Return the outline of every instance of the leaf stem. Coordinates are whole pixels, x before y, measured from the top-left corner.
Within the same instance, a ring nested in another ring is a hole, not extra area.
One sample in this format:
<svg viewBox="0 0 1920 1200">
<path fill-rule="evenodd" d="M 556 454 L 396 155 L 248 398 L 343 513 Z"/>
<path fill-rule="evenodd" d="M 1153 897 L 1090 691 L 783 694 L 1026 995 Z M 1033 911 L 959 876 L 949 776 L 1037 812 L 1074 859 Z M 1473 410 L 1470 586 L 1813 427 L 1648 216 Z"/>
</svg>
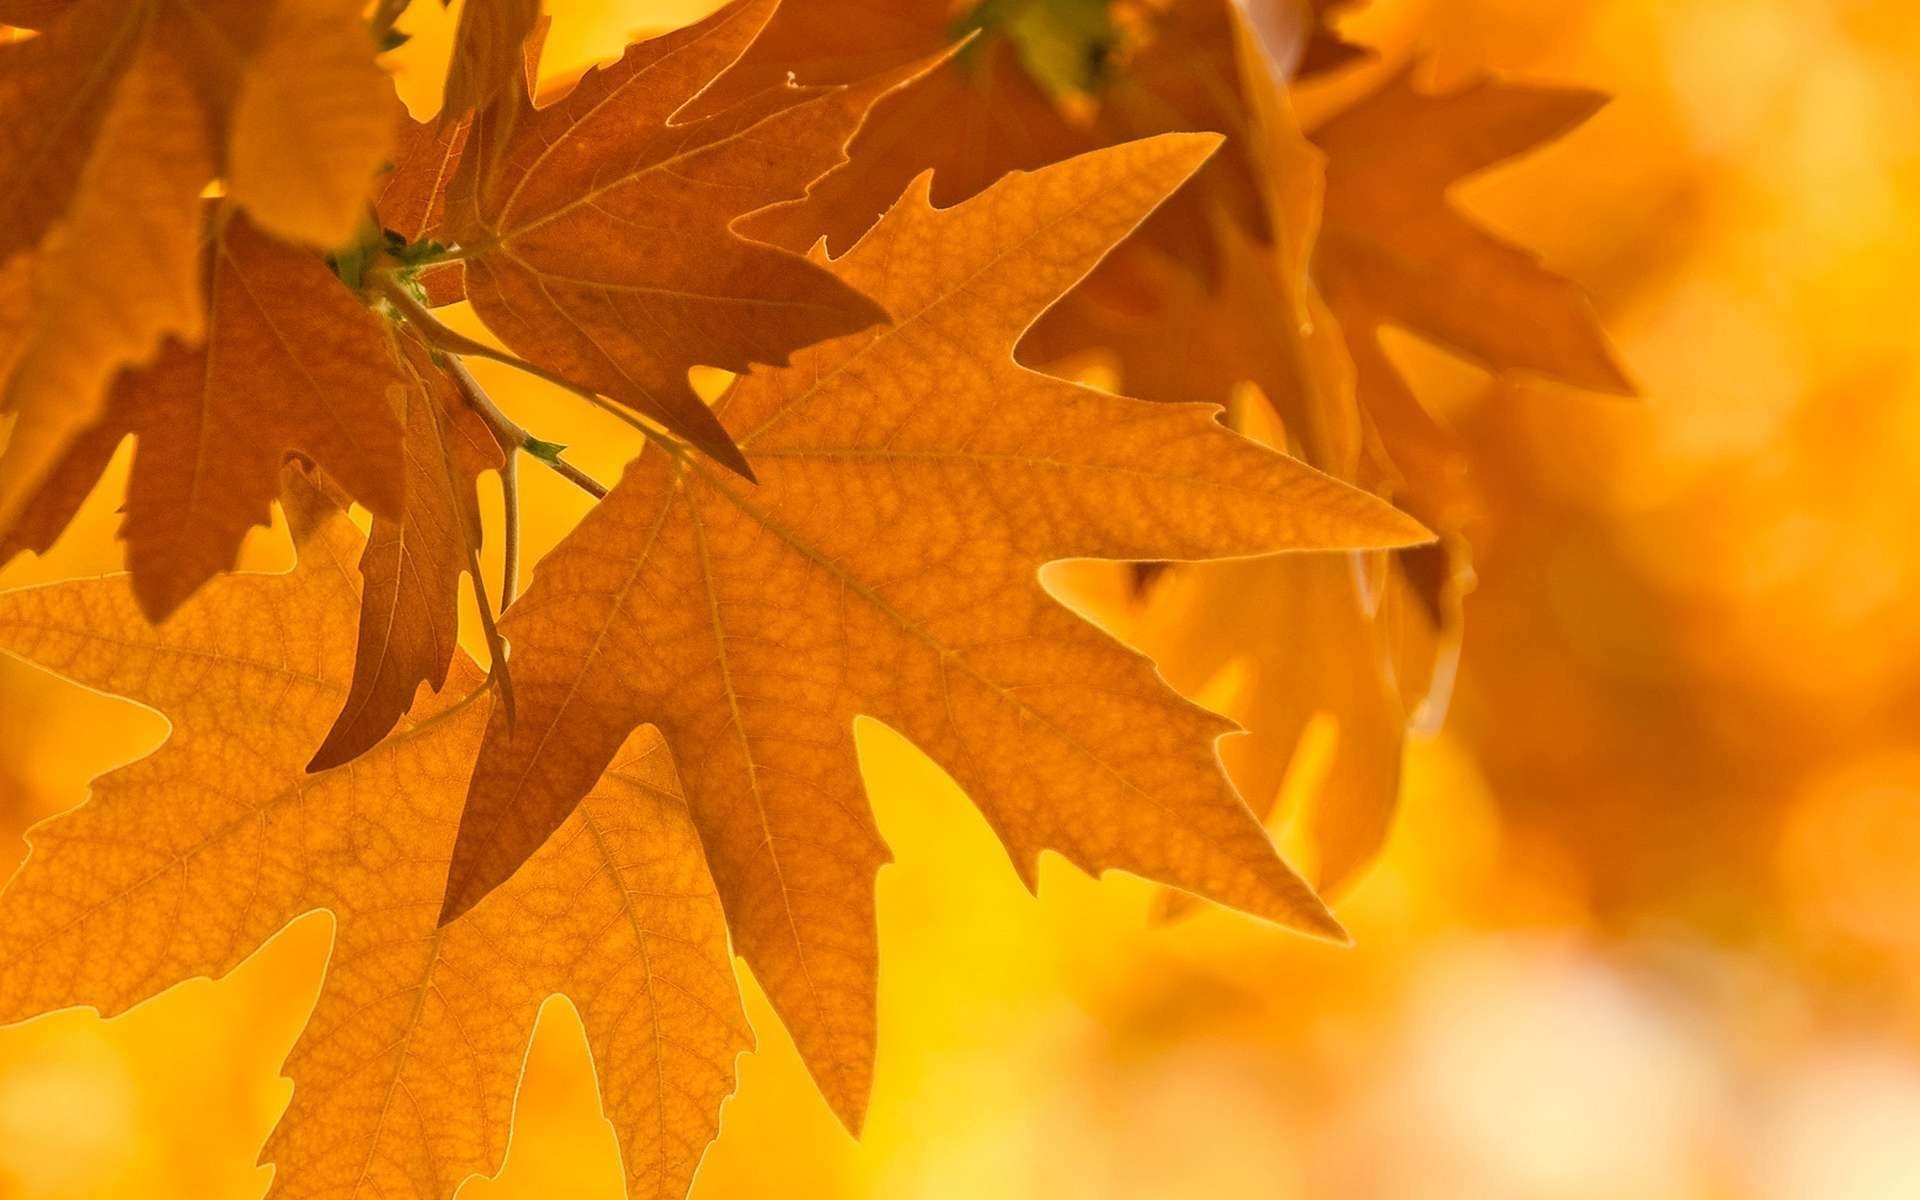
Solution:
<svg viewBox="0 0 1920 1200">
<path fill-rule="evenodd" d="M 445 352 L 489 359 L 533 376 L 578 396 L 620 420 L 678 459 L 684 461 L 690 452 L 685 444 L 652 426 L 596 392 L 557 373 L 464 335 L 442 323 L 389 272 L 380 272 L 376 282 L 380 294 L 433 345 Z"/>
</svg>

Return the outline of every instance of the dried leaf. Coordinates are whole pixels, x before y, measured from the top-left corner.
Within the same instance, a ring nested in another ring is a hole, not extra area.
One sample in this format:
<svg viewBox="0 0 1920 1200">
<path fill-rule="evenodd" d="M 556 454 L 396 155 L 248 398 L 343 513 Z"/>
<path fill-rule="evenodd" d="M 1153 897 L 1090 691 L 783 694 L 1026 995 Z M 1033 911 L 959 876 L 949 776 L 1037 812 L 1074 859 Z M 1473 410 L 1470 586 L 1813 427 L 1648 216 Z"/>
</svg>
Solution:
<svg viewBox="0 0 1920 1200">
<path fill-rule="evenodd" d="M 996 829 L 1029 884 L 1045 847 L 1088 870 L 1127 869 L 1326 936 L 1340 932 L 1317 898 L 1286 867 L 1221 773 L 1211 744 L 1228 726 L 1168 691 L 1148 663 L 1058 607 L 1038 586 L 1036 568 L 1057 557 L 1195 558 L 1290 549 L 1411 544 L 1425 533 L 1385 504 L 1224 431 L 1205 407 L 1152 404 L 1093 392 L 1017 366 L 1010 351 L 1027 326 L 1202 163 L 1217 138 L 1173 135 L 1087 155 L 1036 173 L 1012 175 L 964 206 L 933 209 L 925 176 L 833 271 L 895 313 L 894 325 L 809 348 L 788 369 L 753 373 L 724 398 L 718 413 L 762 475 L 758 487 L 661 453 L 649 453 L 543 564 L 506 623 L 520 703 L 515 725 L 495 717 L 476 768 L 445 909 L 455 917 L 497 885 L 546 840 L 633 726 L 656 723 L 673 749 L 739 951 L 756 970 L 836 1112 L 857 1128 L 866 1102 L 873 1044 L 873 874 L 886 857 L 861 794 L 851 727 L 861 713 L 900 729 L 954 774 Z"/>
<path fill-rule="evenodd" d="M 490 430 L 416 341 L 404 334 L 396 338 L 395 356 L 407 382 L 404 392 L 406 506 L 399 520 L 376 518 L 360 566 L 364 583 L 354 675 L 344 707 L 308 769 L 322 770 L 345 763 L 374 746 L 413 705 L 416 690 L 423 683 L 437 693 L 444 685 L 457 648 L 459 577 L 474 568 L 482 534 L 475 483 L 481 473 L 500 470 L 506 461 Z"/>
<path fill-rule="evenodd" d="M 26 10 L 43 31 L 27 40 L 0 44 L 0 110 L 15 115 L 0 133 L 0 263 L 34 254 L 35 318 L 0 404 L 20 414 L 0 466 L 0 531 L 10 527 L 74 438 L 101 415 L 107 386 L 120 365 L 149 360 L 167 335 L 193 340 L 201 331 L 197 285 L 201 192 L 223 173 L 265 226 L 328 244 L 351 232 L 362 212 L 372 170 L 384 156 L 391 88 L 376 67 L 358 4 L 332 0 L 77 0 Z"/>
<path fill-rule="evenodd" d="M 453 926 L 434 928 L 468 762 L 487 721 L 488 693 L 428 707 L 411 726 L 351 765 L 310 777 L 304 766 L 344 695 L 352 662 L 359 536 L 340 514 L 315 519 L 305 502 L 288 506 L 302 540 L 300 564 L 289 576 L 233 576 L 203 590 L 163 627 L 147 624 L 124 576 L 0 593 L 0 650 L 165 713 L 173 734 L 157 754 L 101 778 L 89 803 L 30 832 L 31 855 L 0 897 L 0 1023 L 82 1003 L 111 1016 L 183 978 L 225 974 L 294 917 L 318 907 L 334 912 L 337 936 L 325 984 L 307 1030 L 288 1060 L 294 1100 L 263 1154 L 277 1165 L 272 1196 L 447 1197 L 468 1174 L 498 1169 L 528 1038 L 543 998 L 562 991 L 574 998 L 600 1060 L 602 1101 L 620 1139 L 631 1196 L 682 1196 L 733 1083 L 733 1058 L 751 1042 L 735 993 L 721 913 L 657 734 L 636 732 L 566 826 L 514 881 Z M 479 678 L 464 664 L 462 688 Z"/>
<path fill-rule="evenodd" d="M 317 257 L 264 235 L 238 216 L 228 222 L 206 256 L 209 303 L 206 343 L 196 349 L 170 341 L 152 366 L 125 371 L 112 389 L 105 416 L 73 443 L 15 525 L 0 537 L 0 560 L 49 547 L 97 481 L 120 440 L 132 433 L 138 438 L 122 529 L 135 592 L 150 617 L 162 620 L 214 574 L 231 569 L 247 527 L 268 522 L 282 462 L 296 452 L 319 464 L 354 497 L 382 516 L 399 517 L 404 500 L 402 434 L 394 397 L 408 385 L 391 361 L 385 325 L 335 279 Z"/>
<path fill-rule="evenodd" d="M 802 194 L 810 181 L 839 162 L 843 146 L 874 99 L 911 74 L 911 69 L 855 86 L 823 88 L 769 87 L 713 115 L 681 121 L 674 114 L 744 50 L 772 10 L 775 0 L 739 0 L 697 25 L 631 46 L 614 65 L 590 71 L 562 101 L 538 110 L 523 90 L 476 123 L 461 165 L 469 183 L 450 230 L 467 251 L 465 286 L 477 312 L 510 348 L 661 423 L 734 471 L 746 464 L 685 375 L 697 363 L 741 372 L 754 363 L 782 363 L 798 347 L 868 326 L 885 317 L 881 309 L 799 255 L 748 241 L 728 228 L 742 213 Z"/>
</svg>

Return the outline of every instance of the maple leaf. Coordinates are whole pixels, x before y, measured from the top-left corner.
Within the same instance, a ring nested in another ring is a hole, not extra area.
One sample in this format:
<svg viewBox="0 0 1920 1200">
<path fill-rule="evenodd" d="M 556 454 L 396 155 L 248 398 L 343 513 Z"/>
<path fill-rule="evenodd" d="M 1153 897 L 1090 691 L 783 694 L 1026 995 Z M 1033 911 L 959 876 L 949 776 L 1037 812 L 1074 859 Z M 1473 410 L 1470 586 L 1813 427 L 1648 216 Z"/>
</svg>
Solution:
<svg viewBox="0 0 1920 1200">
<path fill-rule="evenodd" d="M 1152 76 L 1182 77 L 1182 66 L 1207 66 L 1201 77 L 1234 81 L 1235 98 L 1208 101 L 1232 127 L 1238 177 L 1249 190 L 1226 186 L 1180 193 L 1190 201 L 1174 214 L 1188 226 L 1180 235 L 1130 239 L 1062 303 L 1049 311 L 1023 343 L 1023 350 L 1041 362 L 1068 359 L 1095 348 L 1113 355 L 1127 390 L 1144 399 L 1229 405 L 1238 384 L 1255 383 L 1283 423 L 1283 434 L 1310 463 L 1347 481 L 1356 480 L 1364 433 L 1340 332 L 1308 269 L 1321 225 L 1324 156 L 1307 141 L 1251 32 L 1231 4 L 1188 4 L 1180 30 L 1157 43 L 1146 67 Z"/>
<path fill-rule="evenodd" d="M 1069 113 L 1028 66 L 1021 17 L 1047 5 L 977 5 L 958 23 L 945 0 L 866 0 L 854 5 L 788 5 L 777 13 L 766 32 L 702 101 L 738 95 L 790 71 L 803 82 L 827 83 L 861 77 L 885 64 L 937 52 L 972 32 L 976 39 L 940 67 L 879 101 L 848 149 L 848 163 L 814 184 L 803 203 L 757 213 L 743 226 L 756 237 L 801 248 L 823 235 L 836 252 L 853 243 L 919 171 L 934 170 L 933 202 L 951 205 L 976 194 L 1009 170 L 1036 168 L 1094 148 L 1166 132 L 1208 131 L 1229 134 L 1229 143 L 1133 240 L 1163 242 L 1207 271 L 1212 260 L 1200 207 L 1223 204 L 1240 221 L 1262 230 L 1254 170 L 1244 159 L 1229 26 L 1236 10 L 1231 0 L 1181 0 L 1146 12 L 1128 44 L 1110 58 L 1077 98 L 1091 113 Z"/>
<path fill-rule="evenodd" d="M 1157 662 L 1179 690 L 1195 696 L 1223 677 L 1238 681 L 1231 695 L 1208 698 L 1248 732 L 1221 747 L 1228 773 L 1256 811 L 1304 833 L 1295 843 L 1313 856 L 1303 865 L 1324 896 L 1341 892 L 1381 845 L 1397 800 L 1401 746 L 1430 668 L 1417 663 L 1402 629 L 1404 608 L 1381 593 L 1397 593 L 1397 575 L 1357 556 L 1274 556 L 1218 564 L 1180 564 L 1153 576 L 1139 611 L 1126 614 L 1130 640 Z M 1125 389 L 1148 400 L 1226 404 L 1233 426 L 1350 482 L 1377 475 L 1365 457 L 1369 430 L 1355 394 L 1353 369 L 1339 328 L 1308 271 L 1320 224 L 1324 155 L 1306 141 L 1249 28 L 1237 21 L 1194 28 L 1183 54 L 1226 35 L 1243 97 L 1233 105 L 1269 239 L 1264 241 L 1216 201 L 1204 209 L 1218 264 L 1211 274 L 1178 254 L 1179 243 L 1132 241 L 1044 319 L 1022 345 L 1041 361 L 1068 358 L 1096 347 L 1112 355 Z M 1283 779 L 1305 809 L 1281 811 Z M 1257 386 L 1259 399 L 1236 403 L 1242 384 Z"/>
<path fill-rule="evenodd" d="M 442 231 L 448 199 L 448 187 L 459 164 L 471 126 L 471 119 L 418 122 L 403 110 L 399 114 L 395 140 L 394 165 L 383 184 L 375 205 L 382 228 L 394 230 L 410 242 L 437 237 Z"/>
<path fill-rule="evenodd" d="M 1097 348 L 1114 355 L 1125 388 L 1151 400 L 1228 402 L 1241 383 L 1257 384 L 1282 424 L 1265 439 L 1294 448 L 1313 464 L 1391 498 L 1445 536 L 1443 544 L 1363 562 L 1294 559 L 1178 568 L 1149 594 L 1136 639 L 1188 691 L 1235 664 L 1245 671 L 1226 712 L 1250 731 L 1223 752 L 1236 781 L 1258 809 L 1278 803 L 1282 778 L 1317 756 L 1314 787 L 1294 786 L 1307 808 L 1284 816 L 1306 831 L 1316 885 L 1325 895 L 1343 891 L 1382 844 L 1398 794 L 1399 745 L 1408 726 L 1432 726 L 1443 709 L 1461 632 L 1461 599 L 1473 580 L 1462 527 L 1475 508 L 1465 462 L 1451 434 L 1430 418 L 1385 359 L 1376 336 L 1383 322 L 1480 331 L 1476 359 L 1495 368 L 1533 366 L 1570 381 L 1614 390 L 1623 385 L 1585 301 L 1571 284 L 1543 272 L 1529 255 L 1480 233 L 1445 203 L 1453 180 L 1557 132 L 1598 103 L 1591 94 L 1498 88 L 1444 114 L 1395 78 L 1307 142 L 1241 20 L 1201 22 L 1198 7 L 1184 37 L 1168 40 L 1166 53 L 1201 59 L 1233 45 L 1237 69 L 1205 76 L 1237 79 L 1241 95 L 1231 103 L 1271 244 L 1226 208 L 1232 193 L 1203 197 L 1216 267 L 1171 239 L 1133 241 L 1035 329 L 1026 349 L 1044 362 Z"/>
<path fill-rule="evenodd" d="M 351 238 L 363 219 L 370 181 L 390 153 L 392 84 L 370 52 L 373 43 L 362 20 L 363 0 L 279 0 L 269 8 L 255 51 L 243 66 L 230 118 L 227 175 L 228 195 L 247 210 L 261 227 L 284 238 L 331 249 Z"/>
<path fill-rule="evenodd" d="M 1316 278 L 1341 324 L 1358 373 L 1359 396 L 1393 461 L 1437 522 L 1457 526 L 1458 513 L 1437 511 L 1459 492 L 1463 470 L 1451 438 L 1422 409 L 1380 348 L 1379 331 L 1389 325 L 1406 329 L 1496 374 L 1527 372 L 1599 392 L 1631 394 L 1632 386 L 1615 363 L 1590 303 L 1576 285 L 1544 269 L 1533 254 L 1485 232 L 1454 208 L 1446 196 L 1452 185 L 1563 135 L 1599 111 L 1606 97 L 1584 90 L 1511 85 L 1485 80 L 1442 95 L 1416 91 L 1410 66 L 1312 132 L 1314 142 L 1327 153 L 1325 219 L 1312 264 Z"/>
<path fill-rule="evenodd" d="M 297 481 L 287 509 L 301 548 L 292 574 L 230 576 L 201 591 L 166 625 L 147 623 L 124 576 L 0 593 L 0 649 L 93 688 L 148 704 L 168 717 L 173 731 L 160 752 L 100 778 L 88 803 L 31 831 L 29 856 L 0 899 L 0 1023 L 80 1004 L 113 1015 L 185 977 L 224 975 L 295 917 L 320 907 L 335 914 L 335 941 L 320 999 L 285 1068 L 295 1083 L 292 1103 L 262 1155 L 276 1164 L 273 1197 L 448 1197 L 465 1176 L 499 1166 L 522 1062 L 541 1001 L 554 992 L 573 997 L 598 1055 L 603 1102 L 620 1140 L 631 1196 L 683 1196 L 751 1036 L 739 1008 L 722 916 L 659 737 L 647 729 L 630 738 L 566 826 L 516 878 L 456 924 L 435 928 L 467 767 L 486 723 L 490 692 L 425 706 L 408 727 L 348 766 L 309 776 L 304 765 L 346 693 L 354 643 L 359 535 L 339 512 L 326 515 Z M 478 670 L 462 662 L 460 688 L 479 682 Z"/>
<path fill-rule="evenodd" d="M 1037 584 L 1036 568 L 1058 557 L 1197 558 L 1301 548 L 1402 545 L 1424 539 L 1424 530 L 1377 500 L 1227 432 L 1208 407 L 1153 404 L 1095 392 L 1018 366 L 1010 352 L 1025 328 L 1205 160 L 1218 138 L 1188 134 L 1132 143 L 1005 179 L 963 206 L 935 210 L 925 176 L 832 271 L 894 313 L 893 325 L 811 347 L 784 370 L 754 371 L 716 409 L 762 476 L 757 488 L 667 453 L 644 453 L 607 497 L 537 569 L 532 587 L 506 620 L 520 705 L 515 724 L 495 716 L 477 762 L 444 911 L 457 917 L 542 844 L 634 725 L 657 724 L 673 749 L 739 953 L 754 967 L 837 1114 L 857 1128 L 869 1087 L 874 1005 L 873 877 L 886 855 L 861 794 L 852 723 L 862 713 L 900 729 L 952 773 L 991 822 L 1029 885 L 1044 847 L 1088 870 L 1126 869 L 1322 935 L 1339 936 L 1331 915 L 1283 863 L 1221 773 L 1211 744 L 1229 726 L 1170 692 L 1149 664 L 1055 604 Z"/>
<path fill-rule="evenodd" d="M 471 115 L 452 120 L 420 122 L 401 109 L 397 117 L 394 167 L 385 180 L 374 207 L 381 229 L 391 231 L 411 244 L 436 243 L 443 236 L 450 186 L 461 160 L 472 125 Z M 464 268 L 458 260 L 429 265 L 415 275 L 424 302 L 433 308 L 465 299 Z"/>
<path fill-rule="evenodd" d="M 740 372 L 755 363 L 784 363 L 795 348 L 883 321 L 883 310 L 798 254 L 749 241 L 728 228 L 742 214 L 803 194 L 809 182 L 839 162 L 843 147 L 874 100 L 920 69 L 912 66 L 859 84 L 818 88 L 771 86 L 710 115 L 678 120 L 675 112 L 740 55 L 774 9 L 776 0 L 738 0 L 697 25 L 630 46 L 618 63 L 588 72 L 564 99 L 537 109 L 525 89 L 515 89 L 475 122 L 461 161 L 462 182 L 448 229 L 465 251 L 466 293 L 483 320 L 509 347 L 564 377 L 650 416 L 733 470 L 747 465 L 685 376 L 696 363 Z"/>
<path fill-rule="evenodd" d="M 171 340 L 151 366 L 126 370 L 114 385 L 103 418 L 75 440 L 11 529 L 0 525 L 0 563 L 27 549 L 44 552 L 68 523 L 127 434 L 138 438 L 122 529 L 135 592 L 148 615 L 161 620 L 210 577 L 232 566 L 247 528 L 268 522 L 283 460 L 296 451 L 322 466 L 354 496 L 382 517 L 400 518 L 404 498 L 402 432 L 394 398 L 409 386 L 389 354 L 386 325 L 328 272 L 318 256 L 273 239 L 236 215 L 222 226 L 203 258 L 210 309 L 204 344 L 192 347 Z"/>
<path fill-rule="evenodd" d="M 0 45 L 0 110 L 12 114 L 0 136 L 0 263 L 32 254 L 35 317 L 0 398 L 0 409 L 18 413 L 0 468 L 0 530 L 11 524 L 75 436 L 99 417 L 107 385 L 120 365 L 147 360 L 169 334 L 193 341 L 202 331 L 197 285 L 203 188 L 220 177 L 264 228 L 323 245 L 346 239 L 360 220 L 372 171 L 385 157 L 391 87 L 373 62 L 373 47 L 355 0 L 76 0 L 24 9 L 38 35 Z"/>
<path fill-rule="evenodd" d="M 475 483 L 481 472 L 502 470 L 506 461 L 492 432 L 414 337 L 397 334 L 394 352 L 408 380 L 404 395 L 406 505 L 399 519 L 376 518 L 359 568 L 365 580 L 353 680 L 342 712 L 309 766 L 316 770 L 343 764 L 375 745 L 412 706 L 419 684 L 440 691 L 457 651 L 459 577 L 464 571 L 472 576 L 486 612 L 485 587 L 476 561 L 482 533 Z"/>
</svg>

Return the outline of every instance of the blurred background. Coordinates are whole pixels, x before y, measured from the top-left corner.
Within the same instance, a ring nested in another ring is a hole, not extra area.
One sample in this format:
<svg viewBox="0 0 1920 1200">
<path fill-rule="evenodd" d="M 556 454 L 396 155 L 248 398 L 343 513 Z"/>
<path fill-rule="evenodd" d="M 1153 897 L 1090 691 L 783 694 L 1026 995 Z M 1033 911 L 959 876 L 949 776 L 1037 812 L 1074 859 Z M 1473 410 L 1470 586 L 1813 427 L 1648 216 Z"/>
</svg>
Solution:
<svg viewBox="0 0 1920 1200">
<path fill-rule="evenodd" d="M 940 771 L 883 727 L 862 729 L 863 768 L 896 864 L 881 872 L 881 1048 L 870 1120 L 859 1144 L 837 1126 L 751 981 L 742 976 L 759 1039 L 694 1189 L 700 1200 L 791 1195 L 840 1198 L 1693 1198 L 1877 1200 L 1920 1196 L 1920 536 L 1920 313 L 1910 296 L 1920 261 L 1920 18 L 1907 0 L 1379 0 L 1353 8 L 1341 28 L 1391 65 L 1424 53 L 1440 82 L 1489 69 L 1520 80 L 1596 87 L 1618 99 L 1570 138 L 1460 190 L 1462 206 L 1590 290 L 1643 400 L 1492 381 L 1408 338 L 1391 346 L 1420 395 L 1462 435 L 1486 495 L 1459 687 L 1444 731 L 1415 743 L 1389 848 L 1338 907 L 1358 944 L 1336 950 L 1222 911 L 1154 922 L 1154 888 L 1124 877 L 1095 882 L 1051 861 L 1036 900 L 1023 890 L 984 823 Z M 0 1031 L 0 1199 L 259 1197 L 270 1175 L 253 1160 L 291 1090 L 278 1071 L 318 989 L 331 937 L 325 914 L 303 918 L 225 980 L 185 983 L 114 1021 L 68 1011 Z M 25 826 L 82 800 L 88 779 L 157 745 L 166 727 L 155 715 L 0 660 L 0 866 L 16 860 Z M 532 1049 L 505 1171 L 465 1187 L 465 1200 L 621 1195 L 616 1153 L 572 1008 L 551 1000 Z M 559 0 L 549 61 L 563 69 L 615 51 L 630 31 L 674 26 L 708 8 L 698 0 Z M 498 372 L 488 386 L 604 480 L 616 478 L 626 448 L 611 423 Z M 115 569 L 113 476 L 58 548 L 0 571 L 0 587 Z M 535 552 L 577 520 L 583 500 L 543 472 L 526 473 Z M 419 3 L 423 47 L 449 18 Z M 250 561 L 270 566 L 283 551 L 263 534 Z M 410 97 L 438 84 L 402 61 Z"/>
</svg>

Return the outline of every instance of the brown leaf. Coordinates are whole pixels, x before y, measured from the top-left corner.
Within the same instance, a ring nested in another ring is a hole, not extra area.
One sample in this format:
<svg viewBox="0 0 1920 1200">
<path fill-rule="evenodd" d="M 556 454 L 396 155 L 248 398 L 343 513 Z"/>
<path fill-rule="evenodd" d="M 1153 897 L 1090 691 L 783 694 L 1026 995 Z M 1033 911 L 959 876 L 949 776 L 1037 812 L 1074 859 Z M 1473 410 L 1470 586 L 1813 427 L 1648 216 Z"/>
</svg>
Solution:
<svg viewBox="0 0 1920 1200">
<path fill-rule="evenodd" d="M 225 577 L 188 601 L 175 621 L 149 626 L 123 576 L 0 593 L 0 651 L 165 713 L 173 732 L 159 753 L 100 778 L 87 805 L 35 828 L 29 858 L 0 898 L 0 1023 L 83 1003 L 110 1016 L 186 977 L 223 975 L 299 914 L 323 907 L 335 914 L 335 946 L 316 1010 L 287 1063 L 294 1099 L 263 1154 L 276 1165 L 272 1195 L 445 1199 L 466 1176 L 500 1166 L 523 1057 L 542 1000 L 559 991 L 574 998 L 597 1054 L 603 1104 L 619 1138 L 631 1196 L 682 1197 L 733 1083 L 733 1059 L 752 1040 L 738 1004 L 721 913 L 661 741 L 650 728 L 631 737 L 565 827 L 516 879 L 455 925 L 434 928 L 466 770 L 487 721 L 488 691 L 425 707 L 408 727 L 351 765 L 310 777 L 303 767 L 345 693 L 353 654 L 359 536 L 340 514 L 314 519 L 304 502 L 288 505 L 303 547 L 293 574 Z M 465 662 L 456 679 L 463 690 L 479 680 Z"/>
<path fill-rule="evenodd" d="M 471 118 L 434 122 L 417 122 L 403 108 L 398 110 L 393 169 L 387 176 L 375 204 L 382 228 L 394 230 L 411 242 L 439 236 L 446 212 L 447 191 L 461 158 L 471 127 Z"/>
<path fill-rule="evenodd" d="M 400 107 L 397 114 L 395 163 L 376 200 L 376 212 L 380 225 L 412 242 L 441 239 L 450 189 L 472 127 L 472 114 L 457 120 L 419 123 Z M 415 278 L 429 307 L 438 307 L 465 299 L 464 270 L 458 260 L 424 267 Z"/>
<path fill-rule="evenodd" d="M 461 165 L 465 182 L 450 230 L 467 251 L 465 286 L 479 316 L 514 351 L 660 422 L 730 468 L 745 472 L 746 463 L 685 376 L 696 363 L 741 372 L 754 363 L 782 363 L 798 347 L 868 326 L 884 318 L 882 310 L 797 254 L 748 241 L 728 228 L 745 212 L 802 194 L 810 181 L 834 165 L 869 105 L 911 70 L 845 88 L 769 87 L 713 115 L 681 121 L 675 113 L 741 53 L 772 11 L 774 0 L 739 0 L 697 25 L 631 46 L 617 64 L 588 72 L 568 96 L 540 109 L 520 89 L 476 123 Z"/>
<path fill-rule="evenodd" d="M 459 577 L 474 568 L 482 537 L 475 483 L 481 472 L 500 470 L 506 461 L 490 430 L 418 342 L 403 334 L 396 338 L 395 356 L 407 382 L 404 392 L 406 504 L 399 520 L 376 518 L 360 566 L 364 584 L 354 673 L 344 708 L 308 768 L 318 771 L 345 763 L 372 748 L 413 705 L 416 690 L 423 683 L 436 692 L 443 687 L 457 647 Z"/>
<path fill-rule="evenodd" d="M 772 209 L 747 220 L 742 227 L 756 238 L 802 250 L 822 235 L 836 254 L 851 246 L 922 171 L 932 169 L 932 202 L 946 206 L 974 196 L 1009 170 L 1038 168 L 1094 147 L 1091 138 L 1068 124 L 1051 98 L 1021 67 L 1005 38 L 990 33 L 913 83 L 880 99 L 847 149 L 848 163 L 813 184 L 804 202 Z M 852 0 L 843 4 L 784 3 L 740 62 L 695 102 L 695 111 L 709 112 L 777 85 L 790 74 L 803 86 L 847 85 L 900 65 L 946 52 L 955 44 L 953 6 L 942 0 Z"/>
<path fill-rule="evenodd" d="M 837 1113 L 857 1128 L 866 1102 L 873 1045 L 873 875 L 887 856 L 864 802 L 854 751 L 853 718 L 864 713 L 900 729 L 951 771 L 987 816 L 1030 885 L 1041 849 L 1052 848 L 1086 870 L 1126 869 L 1325 936 L 1340 936 L 1322 904 L 1285 866 L 1221 773 L 1211 744 L 1228 726 L 1168 691 L 1149 663 L 1068 614 L 1039 588 L 1036 568 L 1058 557 L 1196 558 L 1301 548 L 1401 545 L 1426 534 L 1383 503 L 1224 431 L 1205 407 L 1152 404 L 1095 392 L 1019 367 L 1010 351 L 1026 327 L 1199 165 L 1218 139 L 1175 135 L 1089 154 L 1034 174 L 1012 174 L 966 205 L 936 211 L 925 176 L 832 271 L 894 312 L 894 325 L 809 348 L 786 370 L 753 372 L 724 399 L 718 412 L 762 476 L 756 488 L 693 461 L 650 452 L 542 565 L 506 623 L 521 708 L 512 728 L 496 716 L 477 763 L 445 909 L 461 914 L 540 847 L 635 724 L 657 723 L 673 748 L 739 951 L 755 969 Z"/>
<path fill-rule="evenodd" d="M 228 221 L 207 254 L 209 312 L 205 345 L 194 348 L 171 341 L 151 366 L 127 370 L 114 384 L 103 419 L 74 442 L 13 527 L 0 536 L 0 562 L 25 549 L 44 551 L 67 524 L 126 434 L 138 436 L 122 529 L 136 595 L 151 618 L 162 620 L 206 580 L 231 567 L 248 526 L 267 523 L 283 460 L 295 452 L 319 464 L 352 495 L 380 515 L 399 517 L 404 500 L 402 434 L 393 396 L 407 387 L 388 354 L 386 324 L 343 287 L 313 254 L 276 241 L 237 216 Z"/>
<path fill-rule="evenodd" d="M 1633 390 L 1612 356 L 1588 300 L 1572 283 L 1544 269 L 1534 255 L 1484 231 L 1453 207 L 1446 194 L 1454 184 L 1560 137 L 1592 116 L 1606 101 L 1599 93 L 1483 81 L 1443 95 L 1415 90 L 1409 68 L 1312 133 L 1328 157 L 1325 225 L 1315 257 L 1315 272 L 1351 340 L 1370 339 L 1388 322 L 1410 330 L 1494 372 L 1529 372 L 1597 391 L 1628 393 Z M 1371 386 L 1362 379 L 1363 404 Z"/>
<path fill-rule="evenodd" d="M 372 169 L 384 157 L 390 87 L 373 63 L 373 49 L 357 5 L 339 0 L 76 0 L 66 5 L 29 7 L 42 33 L 0 46 L 0 133 L 0 263 L 33 253 L 36 316 L 0 404 L 20 415 L 0 463 L 0 529 L 9 528 L 73 439 L 100 416 L 108 383 L 121 365 L 149 360 L 168 334 L 191 341 L 201 330 L 197 284 L 202 190 L 222 174 L 265 226 L 327 244 L 345 237 L 360 219 Z"/>
</svg>

